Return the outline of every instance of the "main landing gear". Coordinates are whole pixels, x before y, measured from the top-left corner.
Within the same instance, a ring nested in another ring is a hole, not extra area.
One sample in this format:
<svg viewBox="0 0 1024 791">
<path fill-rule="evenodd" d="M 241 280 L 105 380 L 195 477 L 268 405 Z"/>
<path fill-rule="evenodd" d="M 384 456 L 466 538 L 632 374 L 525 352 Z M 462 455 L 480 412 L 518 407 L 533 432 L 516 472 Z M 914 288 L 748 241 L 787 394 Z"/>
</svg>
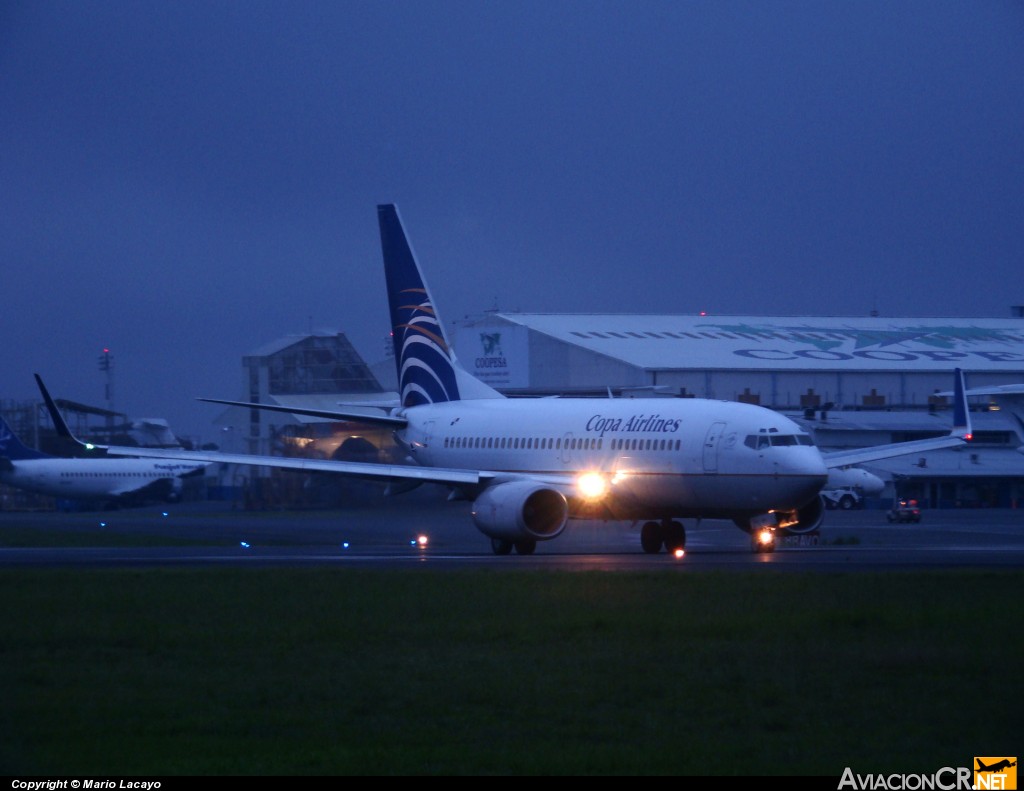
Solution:
<svg viewBox="0 0 1024 791">
<path fill-rule="evenodd" d="M 665 519 L 660 522 L 648 521 L 642 526 L 640 535 L 642 549 L 647 553 L 652 554 L 659 553 L 663 545 L 669 554 L 685 549 L 686 537 L 684 525 L 678 521 Z"/>
<path fill-rule="evenodd" d="M 509 555 L 514 547 L 518 554 L 525 555 L 533 554 L 537 544 L 536 540 L 530 539 L 523 539 L 515 542 L 505 539 L 491 538 L 492 551 L 498 555 Z"/>
</svg>

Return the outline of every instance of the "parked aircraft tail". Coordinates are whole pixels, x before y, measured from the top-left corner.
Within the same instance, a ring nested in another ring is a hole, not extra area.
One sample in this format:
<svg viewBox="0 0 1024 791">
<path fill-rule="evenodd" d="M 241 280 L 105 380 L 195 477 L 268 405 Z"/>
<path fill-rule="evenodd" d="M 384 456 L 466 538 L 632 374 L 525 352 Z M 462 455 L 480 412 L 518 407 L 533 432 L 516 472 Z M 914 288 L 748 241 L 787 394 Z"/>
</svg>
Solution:
<svg viewBox="0 0 1024 791">
<path fill-rule="evenodd" d="M 17 436 L 2 416 L 0 416 L 0 460 L 13 461 L 50 458 L 49 454 L 44 453 L 36 449 L 26 446 Z"/>
<path fill-rule="evenodd" d="M 85 443 L 81 442 L 73 433 L 57 407 L 55 402 L 50 395 L 39 374 L 34 374 L 39 389 L 43 398 L 52 422 L 57 433 L 62 439 L 85 448 Z"/>
<path fill-rule="evenodd" d="M 465 371 L 457 360 L 403 227 L 395 204 L 378 205 L 378 215 L 392 328 L 392 337 L 399 384 L 400 400 L 403 407 L 465 399 L 498 398 L 502 395 Z"/>
</svg>

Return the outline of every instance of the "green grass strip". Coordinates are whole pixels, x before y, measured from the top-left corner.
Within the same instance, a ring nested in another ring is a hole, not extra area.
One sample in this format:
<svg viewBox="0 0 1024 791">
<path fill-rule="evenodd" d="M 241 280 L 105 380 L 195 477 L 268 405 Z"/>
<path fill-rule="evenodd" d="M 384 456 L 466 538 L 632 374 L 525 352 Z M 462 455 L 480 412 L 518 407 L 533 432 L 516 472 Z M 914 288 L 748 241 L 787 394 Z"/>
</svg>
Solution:
<svg viewBox="0 0 1024 791">
<path fill-rule="evenodd" d="M 1022 573 L 973 571 L 831 575 L 759 572 L 552 573 L 540 571 L 363 571 L 346 569 L 7 570 L 0 572 L 0 689 L 2 693 L 0 773 L 11 775 L 410 775 L 840 775 L 848 765 L 858 772 L 932 772 L 944 766 L 970 765 L 973 755 L 1018 755 L 1024 734 L 1017 709 L 1024 698 Z"/>
</svg>

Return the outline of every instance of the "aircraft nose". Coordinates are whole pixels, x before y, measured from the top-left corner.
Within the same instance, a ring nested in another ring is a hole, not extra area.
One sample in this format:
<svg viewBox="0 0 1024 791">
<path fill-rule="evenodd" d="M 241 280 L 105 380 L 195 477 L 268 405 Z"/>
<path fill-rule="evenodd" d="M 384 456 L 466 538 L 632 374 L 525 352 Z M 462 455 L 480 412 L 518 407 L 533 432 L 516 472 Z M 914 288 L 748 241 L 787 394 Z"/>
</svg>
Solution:
<svg viewBox="0 0 1024 791">
<path fill-rule="evenodd" d="M 806 482 L 809 489 L 813 487 L 815 493 L 825 486 L 829 477 L 829 471 L 820 454 L 816 450 L 812 453 L 794 455 L 791 461 L 791 466 L 789 474 Z"/>
</svg>

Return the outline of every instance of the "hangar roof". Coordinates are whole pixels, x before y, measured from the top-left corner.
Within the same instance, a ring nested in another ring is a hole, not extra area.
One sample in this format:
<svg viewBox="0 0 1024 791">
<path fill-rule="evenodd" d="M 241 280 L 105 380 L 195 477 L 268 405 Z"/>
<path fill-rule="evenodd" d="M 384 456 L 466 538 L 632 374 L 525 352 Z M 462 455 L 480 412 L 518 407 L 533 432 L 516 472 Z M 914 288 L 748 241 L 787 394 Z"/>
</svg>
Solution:
<svg viewBox="0 0 1024 791">
<path fill-rule="evenodd" d="M 806 371 L 809 365 L 818 370 L 895 371 L 907 370 L 945 372 L 958 366 L 971 371 L 1024 372 L 1024 321 L 1019 319 L 965 318 L 796 317 L 630 314 L 555 314 L 499 312 L 487 315 L 646 369 L 757 369 Z"/>
</svg>

